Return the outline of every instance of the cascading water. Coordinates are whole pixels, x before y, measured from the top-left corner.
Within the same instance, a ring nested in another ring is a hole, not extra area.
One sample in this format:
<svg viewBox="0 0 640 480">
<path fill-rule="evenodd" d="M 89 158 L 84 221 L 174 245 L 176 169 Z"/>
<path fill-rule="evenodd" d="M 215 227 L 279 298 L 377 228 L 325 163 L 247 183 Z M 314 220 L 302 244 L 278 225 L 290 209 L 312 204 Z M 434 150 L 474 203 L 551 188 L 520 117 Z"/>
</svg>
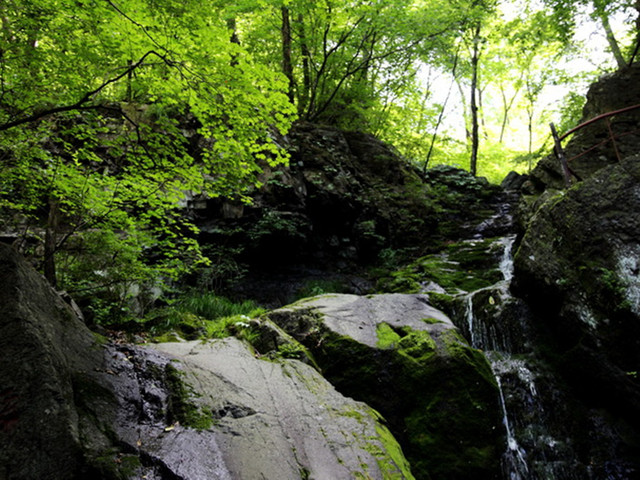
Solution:
<svg viewBox="0 0 640 480">
<path fill-rule="evenodd" d="M 556 440 L 545 424 L 545 411 L 538 395 L 534 370 L 525 359 L 527 348 L 523 344 L 527 328 L 521 315 L 511 315 L 511 324 L 505 321 L 504 309 L 516 301 L 508 292 L 513 275 L 512 251 L 516 236 L 508 236 L 495 241 L 494 245 L 503 250 L 497 265 L 503 279 L 494 285 L 463 294 L 464 310 L 464 320 L 460 326 L 472 346 L 484 351 L 490 363 L 498 385 L 506 438 L 506 445 L 502 460 L 504 480 L 564 480 L 581 478 L 570 474 L 565 461 L 557 462 L 556 447 L 562 443 Z"/>
<path fill-rule="evenodd" d="M 511 284 L 514 274 L 512 257 L 515 241 L 509 210 L 505 207 L 498 214 L 482 224 L 482 229 L 469 231 L 471 238 L 449 246 L 438 253 L 424 258 L 415 267 L 417 273 L 424 272 L 425 279 L 421 284 L 423 293 L 434 293 L 434 301 L 440 302 L 472 347 L 482 350 L 489 362 L 499 389 L 499 397 L 504 426 L 505 441 L 501 464 L 504 480 L 631 480 L 635 471 L 620 453 L 621 433 L 603 411 L 572 389 L 565 374 L 564 358 L 557 355 L 558 339 L 548 321 L 542 321 L 526 301 L 511 294 Z"/>
<path fill-rule="evenodd" d="M 506 441 L 501 461 L 504 480 L 630 480 L 638 477 L 636 467 L 625 458 L 627 445 L 623 435 L 630 435 L 609 417 L 610 413 L 600 406 L 607 392 L 576 392 L 566 374 L 565 358 L 561 353 L 567 345 L 559 345 L 563 340 L 547 319 L 537 317 L 543 309 L 531 308 L 523 298 L 514 297 L 511 293 L 511 284 L 514 274 L 512 255 L 516 236 L 509 235 L 514 229 L 507 198 L 504 207 L 474 230 L 469 231 L 471 238 L 453 245 L 421 261 L 416 267 L 416 272 L 425 272 L 426 281 L 421 284 L 425 293 L 433 292 L 435 301 L 440 302 L 472 347 L 482 350 L 489 362 L 498 387 Z M 519 280 L 519 292 L 528 285 L 524 278 Z M 594 367 L 587 364 L 585 370 Z"/>
<path fill-rule="evenodd" d="M 494 286 L 488 287 L 466 294 L 465 299 L 465 314 L 468 331 L 468 339 L 472 347 L 484 350 L 491 349 L 496 350 L 496 335 L 489 335 L 487 329 L 480 326 L 475 321 L 473 297 L 480 292 L 493 292 L 504 299 L 508 294 L 509 285 L 513 276 L 513 266 L 511 254 L 513 245 L 515 241 L 515 235 L 499 239 L 496 243 L 504 249 L 500 259 L 498 267 L 502 275 L 503 279 Z M 504 473 L 509 480 L 525 480 L 528 470 L 525 451 L 520 446 L 512 431 L 502 386 L 501 376 L 495 365 L 498 362 L 505 363 L 504 352 L 500 352 L 504 354 L 499 356 L 489 354 L 488 356 L 495 376 L 499 391 L 504 425 L 507 438 L 507 447 L 502 460 Z M 493 303 L 496 301 L 490 296 Z M 496 358 L 495 362 L 491 358 Z"/>
<path fill-rule="evenodd" d="M 528 472 L 528 468 L 526 463 L 524 450 L 520 447 L 512 432 L 507 412 L 500 376 L 496 374 L 496 379 L 500 395 L 500 401 L 502 409 L 503 419 L 503 423 L 506 431 L 507 439 L 507 450 L 503 455 L 503 470 L 508 476 L 510 480 L 523 480 Z"/>
</svg>

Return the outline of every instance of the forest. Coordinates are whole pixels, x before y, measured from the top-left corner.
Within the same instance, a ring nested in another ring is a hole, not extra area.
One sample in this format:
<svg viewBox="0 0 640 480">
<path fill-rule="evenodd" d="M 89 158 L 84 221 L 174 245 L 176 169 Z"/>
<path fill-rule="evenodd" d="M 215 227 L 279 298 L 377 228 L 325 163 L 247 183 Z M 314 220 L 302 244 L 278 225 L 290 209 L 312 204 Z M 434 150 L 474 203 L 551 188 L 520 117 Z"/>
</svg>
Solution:
<svg viewBox="0 0 640 480">
<path fill-rule="evenodd" d="M 499 182 L 510 169 L 528 170 L 551 146 L 547 123 L 553 119 L 561 133 L 577 123 L 584 98 L 581 89 L 599 73 L 631 64 L 638 53 L 638 5 L 628 1 L 583 0 L 579 2 L 559 0 L 505 2 L 476 0 L 318 2 L 253 0 L 229 2 L 10 0 L 3 4 L 0 44 L 0 151 L 2 155 L 0 201 L 4 229 L 21 238 L 24 249 L 38 252 L 41 267 L 52 284 L 68 290 L 87 288 L 85 270 L 64 247 L 78 241 L 103 259 L 118 258 L 118 268 L 104 268 L 105 284 L 131 279 L 174 279 L 211 261 L 201 251 L 193 235 L 195 227 L 179 213 L 186 193 L 249 200 L 248 192 L 260 184 L 260 173 L 266 165 L 286 164 L 288 156 L 277 140 L 294 122 L 307 121 L 370 133 L 393 145 L 402 156 L 422 169 L 448 163 Z M 598 63 L 577 71 L 570 68 L 572 60 L 587 62 L 595 43 L 599 49 Z M 564 96 L 549 103 L 549 85 L 557 86 Z M 590 35 L 578 41 L 577 32 L 587 29 Z M 203 138 L 198 149 L 191 148 L 196 136 Z"/>
<path fill-rule="evenodd" d="M 640 0 L 45 0 L 4 0 L 0 6 L 0 383 L 0 480 L 250 479 L 631 480 L 640 473 L 640 203 L 640 115 Z"/>
</svg>

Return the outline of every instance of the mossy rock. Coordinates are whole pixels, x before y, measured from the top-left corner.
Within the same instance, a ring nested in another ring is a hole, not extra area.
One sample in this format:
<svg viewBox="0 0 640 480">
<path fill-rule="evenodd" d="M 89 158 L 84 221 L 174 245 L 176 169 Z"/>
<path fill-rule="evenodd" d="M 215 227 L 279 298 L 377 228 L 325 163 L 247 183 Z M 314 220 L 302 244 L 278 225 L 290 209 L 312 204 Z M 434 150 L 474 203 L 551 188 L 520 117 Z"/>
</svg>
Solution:
<svg viewBox="0 0 640 480">
<path fill-rule="evenodd" d="M 445 246 L 441 251 L 422 257 L 382 278 L 378 281 L 377 290 L 381 292 L 408 293 L 416 293 L 421 292 L 426 284 L 436 284 L 450 294 L 473 291 L 493 285 L 503 279 L 502 273 L 496 268 L 505 246 L 495 239 L 479 240 L 465 241 Z"/>
<path fill-rule="evenodd" d="M 576 184 L 565 192 L 546 199 L 532 216 L 514 259 L 514 291 L 527 300 L 548 330 L 553 343 L 547 350 L 554 352 L 551 358 L 582 400 L 623 418 L 637 429 L 640 416 L 640 380 L 632 375 L 640 364 L 640 255 L 640 156 L 634 155 L 617 164 L 602 168 L 585 180 Z"/>
<path fill-rule="evenodd" d="M 497 386 L 488 362 L 481 352 L 470 347 L 445 315 L 427 304 L 427 296 L 391 294 L 360 297 L 349 295 L 320 296 L 271 312 L 268 317 L 309 348 L 325 375 L 343 394 L 365 402 L 381 412 L 409 460 L 413 474 L 419 479 L 493 479 L 499 476 L 499 460 L 503 447 L 503 435 Z"/>
</svg>

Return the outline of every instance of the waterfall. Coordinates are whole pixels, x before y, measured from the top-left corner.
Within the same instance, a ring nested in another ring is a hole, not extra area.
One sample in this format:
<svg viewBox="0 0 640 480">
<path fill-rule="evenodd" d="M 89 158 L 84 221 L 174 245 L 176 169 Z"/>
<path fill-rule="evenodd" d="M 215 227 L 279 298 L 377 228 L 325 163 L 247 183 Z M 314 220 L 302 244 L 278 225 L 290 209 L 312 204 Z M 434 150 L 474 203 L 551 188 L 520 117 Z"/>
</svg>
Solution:
<svg viewBox="0 0 640 480">
<path fill-rule="evenodd" d="M 532 478 L 528 463 L 527 452 L 519 443 L 511 422 L 509 412 L 510 406 L 505 396 L 503 377 L 508 376 L 526 384 L 526 389 L 529 393 L 529 404 L 535 408 L 536 387 L 534 381 L 534 375 L 526 366 L 522 360 L 517 360 L 512 357 L 512 347 L 508 332 L 504 331 L 504 325 L 488 324 L 482 319 L 477 317 L 474 311 L 474 297 L 484 295 L 484 300 L 499 313 L 502 305 L 510 299 L 509 288 L 513 275 L 512 251 L 515 240 L 515 235 L 498 239 L 494 244 L 503 249 L 497 265 L 503 279 L 494 285 L 464 294 L 464 322 L 467 332 L 468 340 L 472 347 L 484 350 L 489 361 L 498 387 L 504 427 L 506 434 L 506 444 L 502 459 L 502 466 L 505 480 L 526 480 Z"/>
<path fill-rule="evenodd" d="M 532 338 L 536 331 L 530 312 L 523 301 L 512 296 L 510 292 L 510 284 L 513 277 L 512 251 L 516 236 L 509 236 L 495 240 L 486 253 L 495 259 L 495 268 L 501 273 L 500 278 L 495 284 L 469 292 L 463 292 L 458 295 L 459 306 L 454 315 L 455 321 L 473 348 L 483 350 L 489 362 L 498 388 L 500 405 L 506 438 L 501 464 L 504 480 L 583 480 L 587 478 L 596 479 L 589 472 L 589 466 L 581 462 L 565 422 L 562 416 L 564 392 L 562 384 L 558 384 L 554 374 L 537 354 Z M 627 479 L 623 476 L 610 476 L 611 480 Z"/>
<path fill-rule="evenodd" d="M 467 323 L 469 335 L 468 341 L 473 348 L 477 348 L 476 341 L 475 343 L 474 327 L 473 298 L 473 294 L 468 294 L 465 299 L 465 315 Z"/>
<path fill-rule="evenodd" d="M 513 278 L 513 273 L 514 269 L 513 262 L 513 252 L 512 252 L 516 237 L 515 235 L 511 235 L 503 238 L 500 242 L 504 247 L 503 253 L 500 260 L 499 265 L 499 269 L 503 276 L 503 280 L 506 285 L 506 288 L 508 288 Z"/>
</svg>

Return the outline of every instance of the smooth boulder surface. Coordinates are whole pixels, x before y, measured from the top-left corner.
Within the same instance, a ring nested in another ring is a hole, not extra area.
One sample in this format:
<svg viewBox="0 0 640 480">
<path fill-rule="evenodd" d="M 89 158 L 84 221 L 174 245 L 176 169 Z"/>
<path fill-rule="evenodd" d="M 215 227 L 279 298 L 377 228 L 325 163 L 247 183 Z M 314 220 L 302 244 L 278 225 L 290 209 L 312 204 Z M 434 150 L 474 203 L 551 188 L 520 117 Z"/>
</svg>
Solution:
<svg viewBox="0 0 640 480">
<path fill-rule="evenodd" d="M 504 447 L 497 386 L 486 359 L 480 351 L 470 348 L 447 316 L 429 304 L 427 295 L 411 294 L 392 294 L 361 296 L 343 294 L 339 295 L 324 295 L 301 301 L 269 313 L 269 318 L 307 347 L 311 351 L 326 377 L 340 392 L 367 403 L 382 413 L 406 454 L 416 478 L 461 479 L 487 479 L 500 478 L 499 459 Z"/>
<path fill-rule="evenodd" d="M 193 342 L 160 344 L 152 347 L 169 355 L 178 362 L 178 367 L 184 374 L 184 381 L 194 389 L 193 400 L 204 413 L 212 412 L 214 421 L 210 430 L 223 456 L 228 473 L 224 478 L 243 479 L 287 479 L 310 478 L 324 479 L 357 478 L 413 478 L 398 444 L 381 422 L 378 414 L 366 405 L 341 396 L 314 368 L 294 360 L 267 361 L 258 359 L 236 338 L 207 343 Z"/>
<path fill-rule="evenodd" d="M 140 346 L 111 342 L 89 331 L 53 289 L 11 248 L 0 244 L 0 347 L 4 356 L 0 368 L 0 480 L 139 479 L 155 480 L 349 478 L 413 478 L 398 445 L 373 409 L 340 395 L 314 369 L 298 361 L 259 359 L 248 346 L 233 338 L 206 343 L 196 342 Z"/>
</svg>

